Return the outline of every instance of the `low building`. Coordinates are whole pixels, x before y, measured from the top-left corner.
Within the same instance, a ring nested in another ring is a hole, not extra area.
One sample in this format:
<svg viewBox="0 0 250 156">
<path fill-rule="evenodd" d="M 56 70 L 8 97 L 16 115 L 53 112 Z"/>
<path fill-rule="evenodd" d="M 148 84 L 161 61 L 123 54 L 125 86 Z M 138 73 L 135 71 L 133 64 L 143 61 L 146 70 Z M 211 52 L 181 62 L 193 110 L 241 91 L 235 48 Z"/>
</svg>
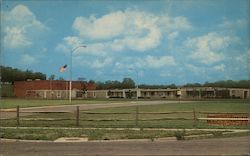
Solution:
<svg viewBox="0 0 250 156">
<path fill-rule="evenodd" d="M 69 81 L 53 80 L 35 80 L 33 81 L 15 81 L 14 84 L 14 95 L 19 98 L 32 98 L 51 99 L 67 99 L 69 96 Z M 72 98 L 83 98 L 87 97 L 87 95 L 86 91 L 89 90 L 94 90 L 96 89 L 96 85 L 92 83 L 90 83 L 79 81 L 72 81 Z"/>
<path fill-rule="evenodd" d="M 234 88 L 204 87 L 192 87 L 194 88 L 189 88 L 169 89 L 171 88 L 165 89 L 140 89 L 133 88 L 135 89 L 123 89 L 101 90 L 97 90 L 89 91 L 87 92 L 92 92 L 87 95 L 91 95 L 91 98 L 133 98 L 154 99 L 179 99 L 177 98 L 186 99 L 238 99 L 250 99 L 250 89 Z"/>
<path fill-rule="evenodd" d="M 92 83 L 88 83 L 79 81 L 72 81 L 72 99 L 97 98 L 132 98 L 155 99 L 216 99 L 226 98 L 231 99 L 250 99 L 250 89 L 238 88 L 230 88 L 208 87 L 201 87 L 183 88 L 173 89 L 169 88 L 165 89 L 143 89 L 139 88 L 123 89 L 98 90 L 96 90 L 96 85 Z M 52 99 L 67 99 L 69 96 L 69 81 L 39 80 L 33 81 L 18 81 L 14 82 L 14 93 L 16 97 L 21 98 L 29 98 Z"/>
</svg>

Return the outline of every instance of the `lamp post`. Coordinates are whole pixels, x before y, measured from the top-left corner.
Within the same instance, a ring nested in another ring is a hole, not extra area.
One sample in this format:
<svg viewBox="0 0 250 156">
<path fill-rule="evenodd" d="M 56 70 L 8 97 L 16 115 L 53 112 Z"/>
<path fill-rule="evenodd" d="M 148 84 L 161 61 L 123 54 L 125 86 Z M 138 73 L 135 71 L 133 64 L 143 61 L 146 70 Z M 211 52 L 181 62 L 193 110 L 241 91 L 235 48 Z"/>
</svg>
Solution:
<svg viewBox="0 0 250 156">
<path fill-rule="evenodd" d="M 136 79 L 137 82 L 136 85 L 136 99 L 138 102 L 138 88 L 139 90 L 138 84 L 139 86 L 138 81 L 138 71 L 137 70 L 133 68 L 129 68 L 129 70 L 134 70 L 135 71 L 137 75 L 136 74 L 137 78 L 136 76 L 137 81 Z"/>
<path fill-rule="evenodd" d="M 79 45 L 81 46 L 78 46 L 75 48 L 71 50 L 70 55 L 70 77 L 69 92 L 69 103 L 71 103 L 72 99 L 72 61 L 73 63 L 72 58 L 73 52 L 77 50 L 77 49 L 81 47 L 85 48 L 88 46 L 84 45 Z"/>
<path fill-rule="evenodd" d="M 137 70 L 133 68 L 129 68 L 129 70 L 134 70 L 136 72 L 137 76 L 136 91 L 136 105 L 135 120 L 135 126 L 137 127 L 138 126 L 139 116 L 139 112 L 138 97 L 138 92 L 139 94 L 138 85 L 139 85 L 138 80 L 138 71 Z"/>
</svg>

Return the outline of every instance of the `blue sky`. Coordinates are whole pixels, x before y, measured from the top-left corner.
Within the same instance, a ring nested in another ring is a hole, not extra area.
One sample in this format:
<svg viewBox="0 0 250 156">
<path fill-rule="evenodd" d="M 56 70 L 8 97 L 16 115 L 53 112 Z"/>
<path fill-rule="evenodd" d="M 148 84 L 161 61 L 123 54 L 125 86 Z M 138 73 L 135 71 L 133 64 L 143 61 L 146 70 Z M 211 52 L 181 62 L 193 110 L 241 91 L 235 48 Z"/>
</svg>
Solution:
<svg viewBox="0 0 250 156">
<path fill-rule="evenodd" d="M 44 73 L 48 76 L 55 74 L 57 78 L 62 77 L 69 80 L 69 69 L 61 74 L 58 69 L 65 64 L 70 64 L 70 51 L 81 45 L 86 45 L 86 48 L 81 47 L 73 52 L 73 80 L 83 76 L 87 80 L 91 79 L 96 81 L 117 80 L 121 81 L 125 77 L 132 77 L 137 83 L 158 84 L 176 84 L 213 82 L 219 80 L 236 80 L 249 79 L 249 61 L 250 57 L 249 50 L 249 0 L 243 0 L 129 0 L 92 0 L 80 1 L 56 0 L 52 1 L 32 0 L 25 1 L 3 0 L 1 6 L 1 64 L 25 70 L 27 69 Z"/>
</svg>

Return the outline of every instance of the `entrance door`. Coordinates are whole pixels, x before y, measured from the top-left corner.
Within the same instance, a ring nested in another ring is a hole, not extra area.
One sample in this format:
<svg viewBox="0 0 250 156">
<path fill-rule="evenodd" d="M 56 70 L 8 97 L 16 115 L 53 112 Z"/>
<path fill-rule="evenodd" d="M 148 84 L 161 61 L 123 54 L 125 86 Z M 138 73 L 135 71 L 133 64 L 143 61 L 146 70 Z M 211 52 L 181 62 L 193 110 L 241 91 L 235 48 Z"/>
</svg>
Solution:
<svg viewBox="0 0 250 156">
<path fill-rule="evenodd" d="M 244 99 L 247 99 L 248 98 L 247 94 L 248 96 L 248 91 L 244 91 Z"/>
</svg>

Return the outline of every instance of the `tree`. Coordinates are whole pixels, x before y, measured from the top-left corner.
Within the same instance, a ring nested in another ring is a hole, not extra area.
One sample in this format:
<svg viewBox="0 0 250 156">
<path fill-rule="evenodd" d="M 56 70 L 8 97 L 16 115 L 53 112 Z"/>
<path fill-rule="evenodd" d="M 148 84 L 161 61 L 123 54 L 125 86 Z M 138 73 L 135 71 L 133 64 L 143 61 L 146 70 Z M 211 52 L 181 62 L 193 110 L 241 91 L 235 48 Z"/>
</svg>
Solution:
<svg viewBox="0 0 250 156">
<path fill-rule="evenodd" d="M 104 83 L 99 81 L 99 82 L 96 83 L 96 88 L 99 90 L 105 89 L 105 84 Z"/>
<path fill-rule="evenodd" d="M 58 80 L 64 81 L 65 79 L 63 77 L 59 77 Z"/>
<path fill-rule="evenodd" d="M 1 81 L 4 82 L 8 82 L 13 83 L 15 81 L 24 81 L 28 79 L 32 79 L 33 80 L 37 79 L 46 80 L 46 75 L 40 72 L 34 72 L 31 70 L 29 70 L 23 71 L 15 68 L 9 67 L 0 66 L 1 68 Z"/>
<path fill-rule="evenodd" d="M 95 84 L 95 81 L 93 80 L 89 80 L 89 82 L 87 83 L 91 84 Z"/>
<path fill-rule="evenodd" d="M 48 79 L 49 80 L 55 80 L 55 77 L 57 77 L 53 74 L 51 74 Z"/>
<path fill-rule="evenodd" d="M 84 81 L 87 79 L 83 77 L 79 77 L 78 80 L 79 81 L 85 82 Z"/>
<path fill-rule="evenodd" d="M 131 88 L 135 88 L 135 82 L 130 78 L 124 78 L 122 82 L 122 88 L 125 89 Z"/>
</svg>

